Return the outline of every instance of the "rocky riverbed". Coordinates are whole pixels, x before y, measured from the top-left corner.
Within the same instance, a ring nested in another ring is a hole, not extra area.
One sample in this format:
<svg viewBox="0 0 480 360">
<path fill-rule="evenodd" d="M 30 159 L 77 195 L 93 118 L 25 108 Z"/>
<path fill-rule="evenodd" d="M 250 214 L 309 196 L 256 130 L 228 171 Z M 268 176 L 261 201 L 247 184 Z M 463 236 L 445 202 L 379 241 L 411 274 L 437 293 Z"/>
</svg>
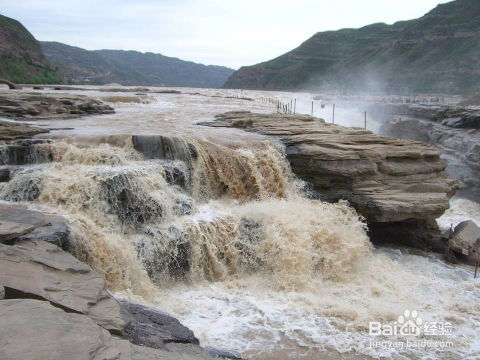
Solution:
<svg viewBox="0 0 480 360">
<path fill-rule="evenodd" d="M 402 244 L 441 251 L 448 245 L 433 221 L 444 212 L 459 183 L 448 175 L 439 150 L 418 142 L 381 137 L 361 129 L 337 126 L 309 116 L 272 114 L 272 109 L 249 94 L 250 102 L 209 91 L 197 95 L 195 89 L 187 93 L 155 94 L 153 102 L 126 101 L 138 95 L 128 94 L 116 103 L 115 115 L 86 114 L 81 118 L 47 118 L 32 125 L 20 121 L 4 120 L 7 124 L 26 127 L 0 144 L 0 241 L 1 321 L 14 325 L 2 327 L 0 355 L 9 358 L 45 358 L 55 352 L 59 358 L 163 359 L 236 358 L 238 354 L 209 347 L 233 350 L 246 358 L 269 359 L 273 357 L 344 358 L 423 355 L 422 350 L 403 349 L 381 352 L 368 346 L 368 320 L 390 321 L 407 309 L 418 309 L 426 320 L 453 321 L 455 349 L 446 350 L 449 357 L 475 354 L 478 303 L 472 300 L 480 290 L 467 268 L 447 266 L 433 253 L 403 248 Z M 452 245 L 460 262 L 469 260 L 479 246 L 469 234 L 476 228 L 469 224 L 456 228 Z M 369 240 L 392 243 L 394 248 L 374 248 Z M 218 112 L 241 108 L 253 112 L 226 112 L 211 121 Z M 21 340 L 29 336 L 31 347 Z M 463 303 L 461 311 L 451 304 Z"/>
<path fill-rule="evenodd" d="M 95 114 L 110 114 L 114 113 L 114 109 L 100 101 L 84 95 L 79 95 L 60 93 L 19 92 L 15 91 L 0 91 L 0 116 L 9 118 L 25 120 L 46 119 L 66 119 Z"/>
</svg>

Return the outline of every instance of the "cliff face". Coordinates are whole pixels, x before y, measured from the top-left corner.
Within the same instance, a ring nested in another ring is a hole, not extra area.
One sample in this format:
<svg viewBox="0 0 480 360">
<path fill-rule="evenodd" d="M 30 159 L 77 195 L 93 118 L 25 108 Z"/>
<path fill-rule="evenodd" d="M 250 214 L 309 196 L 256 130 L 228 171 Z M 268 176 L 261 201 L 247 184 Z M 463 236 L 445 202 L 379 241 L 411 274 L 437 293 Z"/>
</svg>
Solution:
<svg viewBox="0 0 480 360">
<path fill-rule="evenodd" d="M 355 91 L 434 92 L 468 93 L 477 90 L 480 79 L 480 2 L 476 0 L 457 0 L 449 3 L 439 5 L 421 18 L 388 25 L 382 23 L 374 24 L 358 29 L 345 29 L 318 33 L 293 50 L 275 59 L 257 65 L 241 68 L 230 77 L 224 87 L 231 88 L 270 89 L 295 89 L 310 88 L 320 90 Z"/>
<path fill-rule="evenodd" d="M 167 86 L 211 87 L 216 88 L 221 87 L 234 70 L 219 66 L 208 66 L 161 55 L 162 54 L 144 53 L 135 51 L 107 50 L 90 51 L 56 42 L 42 42 L 42 48 L 48 60 L 57 66 L 62 74 L 69 82 L 80 83 L 105 84 L 114 82 L 124 85 Z"/>
<path fill-rule="evenodd" d="M 19 22 L 13 19 L 0 15 L 0 78 L 6 79 L 16 83 L 60 83 L 61 79 L 55 70 L 48 63 L 43 54 L 39 43 L 27 29 Z"/>
</svg>

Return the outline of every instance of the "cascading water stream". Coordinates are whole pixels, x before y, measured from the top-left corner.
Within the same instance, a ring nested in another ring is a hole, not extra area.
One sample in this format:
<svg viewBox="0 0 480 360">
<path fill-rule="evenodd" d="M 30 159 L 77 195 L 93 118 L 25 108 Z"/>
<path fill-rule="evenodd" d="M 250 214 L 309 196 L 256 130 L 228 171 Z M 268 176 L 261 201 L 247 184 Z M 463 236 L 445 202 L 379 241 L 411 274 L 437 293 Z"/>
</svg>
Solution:
<svg viewBox="0 0 480 360">
<path fill-rule="evenodd" d="M 458 332 L 455 348 L 442 353 L 447 359 L 462 355 L 475 357 L 480 349 L 480 335 L 469 331 L 480 323 L 479 285 L 467 278 L 465 270 L 448 268 L 435 258 L 409 254 L 398 250 L 375 250 L 369 242 L 365 225 L 353 209 L 345 202 L 330 204 L 304 197 L 303 184 L 293 176 L 280 146 L 267 141 L 257 141 L 245 144 L 219 145 L 201 138 L 179 138 L 115 136 L 91 140 L 89 144 L 63 140 L 39 144 L 35 154 L 44 163 L 31 165 L 15 170 L 11 182 L 0 185 L 0 198 L 9 201 L 27 201 L 61 213 L 70 219 L 74 240 L 69 251 L 105 276 L 110 290 L 160 307 L 177 315 L 208 344 L 228 348 L 261 357 L 261 353 L 279 351 L 278 356 L 314 356 L 334 351 L 376 355 L 380 350 L 368 347 L 368 321 L 393 321 L 406 309 L 413 309 L 437 321 L 450 320 Z M 421 359 L 425 354 L 422 349 L 383 349 L 381 355 Z"/>
</svg>

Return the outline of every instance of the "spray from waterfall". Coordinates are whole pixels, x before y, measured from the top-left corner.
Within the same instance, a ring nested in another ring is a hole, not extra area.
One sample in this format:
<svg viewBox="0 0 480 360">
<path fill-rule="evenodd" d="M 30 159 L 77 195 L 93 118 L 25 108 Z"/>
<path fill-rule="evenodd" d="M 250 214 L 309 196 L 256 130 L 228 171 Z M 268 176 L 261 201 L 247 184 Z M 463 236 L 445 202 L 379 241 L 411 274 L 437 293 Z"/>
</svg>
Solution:
<svg viewBox="0 0 480 360">
<path fill-rule="evenodd" d="M 50 206 L 60 207 L 75 221 L 72 226 L 74 238 L 72 252 L 105 276 L 111 290 L 130 290 L 136 293 L 147 294 L 152 281 L 158 284 L 179 280 L 196 281 L 218 281 L 233 275 L 260 272 L 272 277 L 279 288 L 293 288 L 305 286 L 305 275 L 327 278 L 341 278 L 358 257 L 371 251 L 364 225 L 353 209 L 345 203 L 329 204 L 304 198 L 279 146 L 266 141 L 253 144 L 251 148 L 218 145 L 202 139 L 189 139 L 196 151 L 194 158 L 186 156 L 181 144 L 169 143 L 183 161 L 172 159 L 153 159 L 138 152 L 129 138 L 116 138 L 110 141 L 88 146 L 61 141 L 42 144 L 52 155 L 53 161 L 28 175 L 28 179 L 37 178 L 37 192 L 28 199 Z M 12 198 L 11 187 L 3 186 L 2 198 Z M 17 187 L 27 174 L 19 173 L 14 182 Z"/>
</svg>

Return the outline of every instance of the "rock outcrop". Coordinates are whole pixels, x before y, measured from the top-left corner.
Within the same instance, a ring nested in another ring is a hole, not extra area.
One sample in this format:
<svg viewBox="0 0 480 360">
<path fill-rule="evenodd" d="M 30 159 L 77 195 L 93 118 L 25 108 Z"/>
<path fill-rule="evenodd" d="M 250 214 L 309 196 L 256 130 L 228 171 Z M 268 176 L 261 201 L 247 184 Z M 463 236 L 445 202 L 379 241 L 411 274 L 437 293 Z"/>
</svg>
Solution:
<svg viewBox="0 0 480 360">
<path fill-rule="evenodd" d="M 17 238 L 21 236 L 30 233 L 35 229 L 32 225 L 20 223 L 16 222 L 6 221 L 2 219 L 0 222 L 0 243 L 4 243 Z"/>
<path fill-rule="evenodd" d="M 376 113 L 380 113 L 388 115 L 392 114 L 427 119 L 451 128 L 472 129 L 480 129 L 480 108 L 470 108 L 462 106 L 429 105 L 417 104 L 375 104 L 370 106 L 371 110 Z"/>
<path fill-rule="evenodd" d="M 14 229 L 2 228 L 0 231 L 0 242 L 12 244 L 16 241 L 27 240 L 45 241 L 56 245 L 62 248 L 68 248 L 70 237 L 70 230 L 65 219 L 58 216 L 51 215 L 36 211 L 31 211 L 19 206 L 0 205 L 0 229 L 5 223 L 16 224 L 20 228 L 24 228 L 27 230 L 23 233 L 18 232 L 14 235 L 10 232 Z"/>
<path fill-rule="evenodd" d="M 198 340 L 191 331 L 174 318 L 162 312 L 145 306 L 124 301 L 120 304 L 104 287 L 106 282 L 99 274 L 54 244 L 41 240 L 42 234 L 34 236 L 37 229 L 54 225 L 42 225 L 46 217 L 58 222 L 56 217 L 26 210 L 3 206 L 0 210 L 0 239 L 7 241 L 0 245 L 0 358 L 12 360 L 66 359 L 73 360 L 115 360 L 212 360 L 218 358 L 239 358 L 234 354 L 200 347 Z"/>
<path fill-rule="evenodd" d="M 368 222 L 372 239 L 389 238 L 420 247 L 432 247 L 440 236 L 438 229 L 432 220 L 441 215 L 449 206 L 449 200 L 459 186 L 458 182 L 452 178 L 444 171 L 447 165 L 440 157 L 441 151 L 422 143 L 379 136 L 359 128 L 349 128 L 325 123 L 323 120 L 303 115 L 255 114 L 248 112 L 231 112 L 216 116 L 216 121 L 202 125 L 222 127 L 234 127 L 278 137 L 285 143 L 287 157 L 294 173 L 302 179 L 312 184 L 314 189 L 322 199 L 332 202 L 345 198 Z"/>
<path fill-rule="evenodd" d="M 0 139 L 5 141 L 23 139 L 29 138 L 35 135 L 43 133 L 48 133 L 49 131 L 48 129 L 42 128 L 20 123 L 16 123 L 9 121 L 0 121 Z"/>
<path fill-rule="evenodd" d="M 117 347 L 114 340 L 109 332 L 98 325 L 90 318 L 79 314 L 66 312 L 59 308 L 52 306 L 49 302 L 32 299 L 9 299 L 0 301 L 0 344 L 0 358 L 5 359 L 20 359 L 24 360 L 31 359 L 56 359 L 60 360 L 69 359 L 93 359 L 97 360 L 112 359 L 121 359 L 121 353 Z"/>
<path fill-rule="evenodd" d="M 5 288 L 6 298 L 25 298 L 40 299 L 48 301 L 53 305 L 66 311 L 86 315 L 92 319 L 99 325 L 112 332 L 120 334 L 125 326 L 125 322 L 120 313 L 120 305 L 104 290 L 105 280 L 88 266 L 77 260 L 71 255 L 56 246 L 43 241 L 34 241 L 24 240 L 17 242 L 15 246 L 0 245 L 0 282 Z"/>
<path fill-rule="evenodd" d="M 100 101 L 83 95 L 65 94 L 61 93 L 55 94 L 2 91 L 0 94 L 0 116 L 23 120 L 48 119 L 65 119 L 94 114 L 109 114 L 114 113 L 114 109 Z"/>
<path fill-rule="evenodd" d="M 122 301 L 121 303 L 124 314 L 124 318 L 128 318 L 130 320 L 128 325 L 124 328 L 124 334 L 130 338 L 133 343 L 139 345 L 143 345 L 154 348 L 163 349 L 167 343 L 182 343 L 199 344 L 199 341 L 191 330 L 184 326 L 175 318 L 163 312 L 138 304 Z"/>
<path fill-rule="evenodd" d="M 180 352 L 178 347 L 174 351 L 156 349 L 135 345 L 111 334 L 88 317 L 79 314 L 66 312 L 45 301 L 30 299 L 11 299 L 0 301 L 0 321 L 2 325 L 0 329 L 0 355 L 1 359 L 17 360 L 38 360 L 42 359 L 57 360 L 147 360 L 213 360 L 214 358 L 201 348 L 187 348 Z"/>
<path fill-rule="evenodd" d="M 461 258 L 465 262 L 472 264 L 476 264 L 480 263 L 480 228 L 474 221 L 469 220 L 462 222 L 456 226 L 449 242 L 449 250 L 454 252 L 458 258 Z"/>
<path fill-rule="evenodd" d="M 370 113 L 383 123 L 380 132 L 385 135 L 401 138 L 422 141 L 439 148 L 444 152 L 444 156 L 448 161 L 448 169 L 451 174 L 463 182 L 465 186 L 458 194 L 480 201 L 480 109 L 443 106 L 433 106 L 409 104 L 375 104 L 370 107 Z"/>
<path fill-rule="evenodd" d="M 0 165 L 21 165 L 45 163 L 53 160 L 53 154 L 47 145 L 49 140 L 37 139 L 23 139 L 19 140 L 9 141 L 4 144 L 0 144 Z"/>
</svg>

